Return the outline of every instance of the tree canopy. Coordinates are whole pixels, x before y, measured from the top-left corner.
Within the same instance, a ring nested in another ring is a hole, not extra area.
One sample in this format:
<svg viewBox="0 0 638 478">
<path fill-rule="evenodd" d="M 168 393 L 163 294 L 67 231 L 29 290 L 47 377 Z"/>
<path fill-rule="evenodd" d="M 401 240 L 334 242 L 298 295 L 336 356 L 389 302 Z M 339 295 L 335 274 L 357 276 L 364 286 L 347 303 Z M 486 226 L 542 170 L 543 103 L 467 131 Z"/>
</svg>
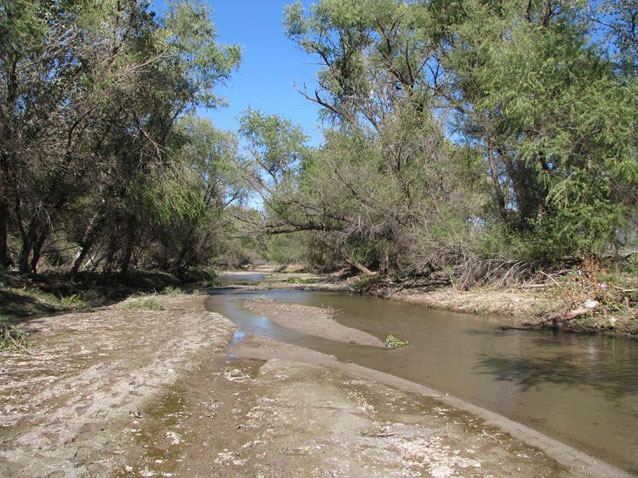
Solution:
<svg viewBox="0 0 638 478">
<path fill-rule="evenodd" d="M 602 256 L 636 244 L 638 224 L 638 43 L 635 1 L 622 0 L 318 0 L 307 9 L 299 1 L 285 8 L 284 26 L 287 37 L 321 65 L 314 84 L 300 88 L 300 93 L 321 107 L 325 142 L 312 149 L 303 130 L 282 116 L 248 109 L 240 118 L 238 132 L 222 132 L 196 114 L 197 108 L 224 106 L 215 86 L 229 80 L 240 59 L 240 48 L 220 44 L 207 7 L 194 1 L 172 2 L 160 17 L 141 1 L 3 1 L 0 8 L 0 261 L 35 273 L 42 255 L 83 268 L 127 271 L 132 264 L 178 269 L 240 255 L 252 247 L 268 258 L 295 258 L 325 269 L 347 264 L 362 270 L 406 275 L 459 268 L 469 281 L 481 279 L 494 264 L 517 262 L 548 264 L 574 257 Z"/>
</svg>

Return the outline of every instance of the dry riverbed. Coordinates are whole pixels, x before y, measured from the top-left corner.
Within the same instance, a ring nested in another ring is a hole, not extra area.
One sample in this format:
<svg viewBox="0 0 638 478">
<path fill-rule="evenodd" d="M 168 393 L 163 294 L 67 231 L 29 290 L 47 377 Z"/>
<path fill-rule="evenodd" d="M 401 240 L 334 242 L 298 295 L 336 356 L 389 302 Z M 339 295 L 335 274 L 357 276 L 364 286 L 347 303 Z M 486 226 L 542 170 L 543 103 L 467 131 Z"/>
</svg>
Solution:
<svg viewBox="0 0 638 478">
<path fill-rule="evenodd" d="M 547 477 L 626 476 L 622 472 L 516 425 L 417 385 L 352 364 L 344 364 L 327 355 L 253 336 L 235 345 L 229 357 L 227 346 L 235 328 L 225 317 L 204 311 L 202 297 L 155 297 L 165 310 L 130 310 L 119 305 L 84 314 L 71 314 L 34 320 L 28 324 L 33 345 L 31 354 L 0 352 L 0 476 L 15 477 L 355 477 Z M 274 304 L 260 304 L 263 315 L 278 307 Z M 309 315 L 309 311 L 297 310 L 299 320 Z"/>
</svg>

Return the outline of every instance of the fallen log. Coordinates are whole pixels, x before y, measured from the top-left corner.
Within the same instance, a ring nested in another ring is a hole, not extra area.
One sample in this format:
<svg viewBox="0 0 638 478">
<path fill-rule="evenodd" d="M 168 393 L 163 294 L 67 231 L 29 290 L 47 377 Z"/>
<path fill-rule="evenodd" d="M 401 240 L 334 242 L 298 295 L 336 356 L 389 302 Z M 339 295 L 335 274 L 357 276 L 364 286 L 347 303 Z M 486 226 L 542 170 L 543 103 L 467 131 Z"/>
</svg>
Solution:
<svg viewBox="0 0 638 478">
<path fill-rule="evenodd" d="M 363 265 L 357 262 L 350 261 L 349 259 L 345 259 L 347 263 L 361 272 L 366 275 L 371 276 L 377 275 L 377 272 L 374 272 L 369 269 Z"/>
<path fill-rule="evenodd" d="M 540 284 L 525 284 L 521 285 L 521 288 L 528 289 L 540 289 L 549 287 L 549 284 L 546 284 L 542 283 Z"/>
</svg>

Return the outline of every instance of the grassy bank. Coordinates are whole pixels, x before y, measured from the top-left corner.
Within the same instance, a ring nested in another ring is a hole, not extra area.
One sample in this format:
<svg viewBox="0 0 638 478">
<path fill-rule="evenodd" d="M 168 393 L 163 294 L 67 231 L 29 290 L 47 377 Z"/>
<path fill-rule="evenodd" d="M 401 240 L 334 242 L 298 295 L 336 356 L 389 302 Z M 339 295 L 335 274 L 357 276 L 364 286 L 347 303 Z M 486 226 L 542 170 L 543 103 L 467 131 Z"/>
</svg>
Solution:
<svg viewBox="0 0 638 478">
<path fill-rule="evenodd" d="M 207 271 L 191 271 L 180 275 L 163 272 L 135 272 L 124 275 L 118 274 L 106 274 L 82 273 L 75 275 L 63 273 L 49 273 L 35 276 L 7 273 L 0 281 L 0 323 L 16 323 L 35 316 L 87 309 L 107 305 L 137 294 L 159 293 L 172 294 L 183 289 L 190 290 L 199 287 L 211 287 L 217 284 L 215 274 Z"/>
</svg>

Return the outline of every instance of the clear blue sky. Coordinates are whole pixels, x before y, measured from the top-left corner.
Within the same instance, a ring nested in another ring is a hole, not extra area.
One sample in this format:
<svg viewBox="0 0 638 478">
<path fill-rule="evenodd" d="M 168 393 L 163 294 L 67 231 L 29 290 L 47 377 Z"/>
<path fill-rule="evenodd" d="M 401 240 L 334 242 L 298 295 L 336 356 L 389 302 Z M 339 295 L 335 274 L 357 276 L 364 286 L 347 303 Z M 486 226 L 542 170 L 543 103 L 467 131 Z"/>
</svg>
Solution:
<svg viewBox="0 0 638 478">
<path fill-rule="evenodd" d="M 300 125 L 311 138 L 311 144 L 317 145 L 322 141 L 317 114 L 318 108 L 295 91 L 294 84 L 303 87 L 304 82 L 312 87 L 317 69 L 316 60 L 303 52 L 291 41 L 286 38 L 283 28 L 284 7 L 295 0 L 210 0 L 209 4 L 213 11 L 213 20 L 218 30 L 220 43 L 237 44 L 242 47 L 242 59 L 240 67 L 225 87 L 218 87 L 217 92 L 229 100 L 228 108 L 199 112 L 204 115 L 210 117 L 218 128 L 233 130 L 237 129 L 236 117 L 243 111 L 250 107 L 269 114 L 279 114 Z M 153 0 L 151 8 L 162 11 L 165 4 L 164 0 Z M 311 1 L 303 1 L 307 6 Z"/>
</svg>

